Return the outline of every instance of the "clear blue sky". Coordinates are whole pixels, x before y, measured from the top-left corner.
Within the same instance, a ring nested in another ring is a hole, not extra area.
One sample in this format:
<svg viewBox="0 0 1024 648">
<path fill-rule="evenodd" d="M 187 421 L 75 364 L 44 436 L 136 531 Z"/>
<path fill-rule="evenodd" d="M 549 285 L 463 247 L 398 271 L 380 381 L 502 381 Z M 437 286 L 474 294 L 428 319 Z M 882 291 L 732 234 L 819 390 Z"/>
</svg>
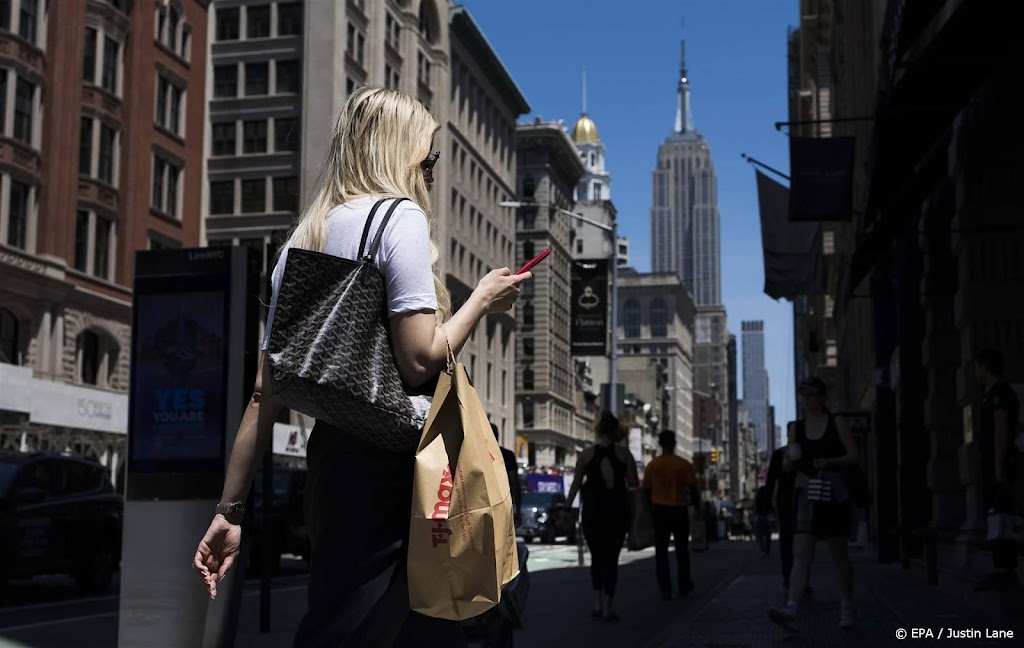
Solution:
<svg viewBox="0 0 1024 648">
<path fill-rule="evenodd" d="M 773 122 L 787 119 L 787 29 L 798 22 L 798 0 L 644 0 L 625 4 L 608 0 L 467 0 L 463 1 L 523 91 L 534 112 L 521 121 L 538 116 L 545 120 L 563 119 L 571 127 L 582 109 L 582 70 L 587 70 L 588 112 L 597 125 L 607 152 L 606 163 L 612 175 L 612 198 L 620 217 L 620 232 L 631 240 L 631 264 L 642 272 L 650 269 L 650 237 L 651 175 L 659 145 L 673 128 L 680 53 L 681 21 L 685 19 L 686 53 L 695 127 L 710 143 L 718 178 L 723 299 L 728 311 L 729 330 L 741 340 L 741 320 L 764 319 L 771 400 L 780 426 L 794 417 L 791 305 L 786 301 L 776 302 L 763 294 L 763 262 L 754 169 L 739 156 L 743 152 L 781 170 L 789 170 L 787 137 L 774 130 Z"/>
</svg>

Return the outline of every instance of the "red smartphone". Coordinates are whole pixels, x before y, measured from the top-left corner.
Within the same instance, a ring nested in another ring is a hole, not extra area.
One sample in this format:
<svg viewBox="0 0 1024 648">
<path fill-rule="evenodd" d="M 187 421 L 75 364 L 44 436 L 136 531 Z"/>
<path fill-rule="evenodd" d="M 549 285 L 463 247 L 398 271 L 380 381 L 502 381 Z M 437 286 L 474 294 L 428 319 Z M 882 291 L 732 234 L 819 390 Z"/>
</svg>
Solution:
<svg viewBox="0 0 1024 648">
<path fill-rule="evenodd" d="M 549 255 L 551 251 L 550 248 L 546 248 L 532 260 L 526 263 L 523 267 L 518 270 L 515 274 L 521 274 L 526 272 L 530 270 Z"/>
</svg>

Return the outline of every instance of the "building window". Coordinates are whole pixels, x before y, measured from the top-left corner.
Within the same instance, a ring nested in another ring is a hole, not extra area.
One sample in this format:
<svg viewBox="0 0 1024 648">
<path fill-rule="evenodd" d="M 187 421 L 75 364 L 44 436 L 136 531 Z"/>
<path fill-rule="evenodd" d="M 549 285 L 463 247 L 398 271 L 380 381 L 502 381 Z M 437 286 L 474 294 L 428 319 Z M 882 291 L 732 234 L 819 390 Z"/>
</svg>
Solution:
<svg viewBox="0 0 1024 648">
<path fill-rule="evenodd" d="M 534 371 L 529 368 L 525 368 L 522 373 L 522 381 L 523 383 L 522 388 L 525 390 L 534 390 L 535 378 Z"/>
<path fill-rule="evenodd" d="M 27 185 L 17 181 L 11 180 L 10 185 L 9 206 L 7 236 L 7 244 L 18 248 L 25 249 L 27 244 L 27 233 L 30 204 L 30 198 L 31 188 Z"/>
<path fill-rule="evenodd" d="M 216 13 L 216 40 L 220 41 L 237 40 L 239 37 L 239 30 L 240 12 L 239 8 L 219 8 Z"/>
<path fill-rule="evenodd" d="M 623 309 L 624 311 L 624 335 L 628 338 L 639 338 L 641 326 L 641 315 L 639 302 L 634 299 L 630 299 L 625 302 Z"/>
<path fill-rule="evenodd" d="M 87 330 L 80 335 L 79 341 L 79 345 L 81 357 L 81 369 L 80 378 L 81 382 L 86 384 L 97 385 L 99 376 L 100 364 L 100 341 L 99 337 L 95 332 Z"/>
<path fill-rule="evenodd" d="M 277 178 L 273 178 L 273 211 L 278 212 L 296 212 L 298 205 L 298 178 L 294 176 L 289 177 Z"/>
<path fill-rule="evenodd" d="M 278 94 L 291 93 L 299 93 L 301 90 L 301 69 L 298 60 L 276 61 L 276 91 Z"/>
<path fill-rule="evenodd" d="M 534 427 L 534 421 L 535 417 L 534 406 L 533 402 L 523 402 L 523 427 L 530 428 Z"/>
<path fill-rule="evenodd" d="M 523 338 L 523 352 L 524 356 L 530 357 L 534 356 L 534 351 L 535 347 L 533 338 Z"/>
<path fill-rule="evenodd" d="M 264 118 L 260 120 L 243 122 L 243 152 L 247 154 L 260 153 L 267 153 L 267 122 Z"/>
<path fill-rule="evenodd" d="M 298 150 L 298 134 L 297 130 L 298 120 L 295 118 L 276 118 L 274 123 L 275 151 L 280 152 Z"/>
<path fill-rule="evenodd" d="M 21 0 L 20 11 L 19 34 L 25 40 L 34 44 L 36 43 L 37 29 L 38 5 L 38 0 Z"/>
<path fill-rule="evenodd" d="M 236 123 L 232 121 L 230 122 L 221 122 L 212 124 L 212 155 L 216 156 L 229 155 L 235 155 L 236 145 Z"/>
<path fill-rule="evenodd" d="M 385 68 L 385 86 L 391 88 L 395 89 L 399 88 L 400 82 L 400 77 L 397 69 L 386 63 Z"/>
<path fill-rule="evenodd" d="M 93 274 L 98 277 L 103 279 L 107 279 L 109 274 L 110 254 L 110 239 L 113 228 L 112 220 L 102 216 L 96 215 L 95 222 L 94 242 L 93 249 Z"/>
<path fill-rule="evenodd" d="M 85 176 L 91 176 L 92 172 L 92 152 L 93 130 L 93 120 L 84 116 L 80 121 L 80 139 L 79 162 L 79 174 Z"/>
<path fill-rule="evenodd" d="M 365 35 L 350 22 L 347 26 L 347 34 L 346 53 L 362 67 L 364 63 L 365 49 Z"/>
<path fill-rule="evenodd" d="M 158 75 L 157 80 L 156 115 L 156 124 L 176 135 L 181 135 L 180 129 L 181 123 L 181 107 L 184 90 L 162 76 Z"/>
<path fill-rule="evenodd" d="M 0 68 L 0 132 L 3 132 L 6 123 L 7 101 L 8 77 L 8 72 L 6 69 Z"/>
<path fill-rule="evenodd" d="M 297 35 L 301 34 L 302 24 L 302 8 L 300 3 L 295 2 L 289 3 L 280 3 L 277 8 L 278 20 L 278 28 L 277 32 L 278 36 L 284 36 Z"/>
<path fill-rule="evenodd" d="M 533 327 L 535 320 L 535 309 L 533 305 L 528 303 L 523 306 L 523 325 Z"/>
<path fill-rule="evenodd" d="M 660 298 L 655 298 L 650 305 L 650 313 L 651 337 L 667 337 L 668 311 L 664 299 Z"/>
<path fill-rule="evenodd" d="M 436 44 L 438 35 L 438 21 L 436 9 L 432 0 L 422 0 L 419 13 L 419 29 L 421 34 L 428 43 Z"/>
<path fill-rule="evenodd" d="M 181 169 L 178 165 L 158 155 L 154 155 L 152 185 L 152 208 L 158 212 L 176 219 L 180 218 L 178 213 Z"/>
<path fill-rule="evenodd" d="M 267 62 L 259 62 L 255 63 L 246 63 L 245 82 L 245 92 L 246 96 L 254 96 L 267 95 L 269 91 L 269 67 Z"/>
<path fill-rule="evenodd" d="M 223 65 L 215 66 L 214 71 L 214 98 L 233 98 L 237 96 L 238 82 L 238 70 L 237 65 L 233 64 Z"/>
<path fill-rule="evenodd" d="M 90 28 L 86 28 L 83 68 L 83 80 L 92 83 L 95 78 L 97 47 L 97 30 Z"/>
<path fill-rule="evenodd" d="M 241 211 L 244 213 L 257 213 L 266 211 L 266 183 L 264 179 L 256 179 L 242 180 L 241 185 Z"/>
<path fill-rule="evenodd" d="M 420 83 L 429 87 L 430 83 L 431 64 L 429 60 L 423 52 L 418 52 L 417 57 L 418 57 L 417 64 L 417 76 L 419 83 Z"/>
<path fill-rule="evenodd" d="M 108 92 L 112 94 L 117 94 L 117 73 L 120 48 L 120 44 L 116 41 L 108 37 L 104 38 L 104 55 L 101 80 L 101 87 Z"/>
<path fill-rule="evenodd" d="M 31 145 L 32 141 L 34 100 L 36 87 L 26 79 L 18 78 L 16 85 L 13 132 L 14 138 L 27 144 Z"/>
<path fill-rule="evenodd" d="M 270 36 L 270 5 L 263 5 L 261 6 L 251 6 L 247 8 L 247 29 L 246 34 L 249 39 L 259 38 L 265 38 Z"/>
<path fill-rule="evenodd" d="M 234 186 L 235 184 L 233 180 L 228 180 L 224 181 L 210 181 L 210 214 L 230 214 L 234 212 Z"/>
<path fill-rule="evenodd" d="M 4 308 L 0 308 L 0 363 L 9 364 L 19 364 L 18 351 L 18 321 L 12 312 Z"/>
<path fill-rule="evenodd" d="M 89 232 L 90 228 L 89 223 L 89 212 L 84 210 L 78 210 L 76 214 L 75 237 L 74 268 L 82 272 L 86 272 L 88 267 Z"/>
<path fill-rule="evenodd" d="M 386 42 L 392 47 L 397 50 L 400 49 L 400 23 L 394 18 L 390 12 L 387 12 L 385 25 L 386 29 Z"/>
<path fill-rule="evenodd" d="M 100 129 L 100 142 L 98 164 L 98 179 L 110 185 L 114 185 L 114 155 L 116 136 L 116 131 L 108 126 L 101 124 Z"/>
</svg>

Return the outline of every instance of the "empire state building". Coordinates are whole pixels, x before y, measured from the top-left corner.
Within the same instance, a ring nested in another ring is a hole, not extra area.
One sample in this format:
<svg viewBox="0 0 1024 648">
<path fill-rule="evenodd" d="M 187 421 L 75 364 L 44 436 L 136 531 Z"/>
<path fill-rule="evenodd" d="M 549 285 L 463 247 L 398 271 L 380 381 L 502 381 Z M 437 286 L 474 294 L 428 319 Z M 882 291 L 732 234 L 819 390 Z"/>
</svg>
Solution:
<svg viewBox="0 0 1024 648">
<path fill-rule="evenodd" d="M 653 172 L 653 196 L 651 214 L 651 232 L 652 270 L 656 272 L 676 272 L 690 291 L 696 306 L 721 304 L 720 249 L 719 214 L 717 204 L 717 180 L 708 143 L 694 128 L 690 96 L 690 83 L 687 75 L 684 40 L 681 45 L 680 76 L 677 89 L 677 103 L 674 130 L 659 147 L 656 168 Z"/>
</svg>

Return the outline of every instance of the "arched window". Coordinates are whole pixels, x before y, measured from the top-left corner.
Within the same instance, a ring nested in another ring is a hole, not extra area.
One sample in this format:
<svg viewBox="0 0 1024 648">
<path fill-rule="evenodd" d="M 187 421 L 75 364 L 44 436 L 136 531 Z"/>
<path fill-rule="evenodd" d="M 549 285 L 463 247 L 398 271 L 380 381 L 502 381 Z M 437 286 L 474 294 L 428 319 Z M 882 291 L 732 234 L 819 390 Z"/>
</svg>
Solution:
<svg viewBox="0 0 1024 648">
<path fill-rule="evenodd" d="M 0 308 L 0 363 L 11 364 L 19 364 L 18 351 L 18 321 L 14 314 L 8 310 Z"/>
<path fill-rule="evenodd" d="M 436 44 L 439 37 L 439 22 L 436 7 L 433 0 L 422 0 L 419 13 L 419 30 L 426 41 L 432 44 Z"/>
<path fill-rule="evenodd" d="M 650 315 L 651 337 L 667 337 L 668 311 L 665 301 L 661 298 L 655 298 L 650 305 Z"/>
<path fill-rule="evenodd" d="M 639 338 L 641 326 L 641 311 L 639 302 L 634 299 L 628 299 L 623 306 L 624 314 L 624 335 L 628 338 Z"/>
</svg>

